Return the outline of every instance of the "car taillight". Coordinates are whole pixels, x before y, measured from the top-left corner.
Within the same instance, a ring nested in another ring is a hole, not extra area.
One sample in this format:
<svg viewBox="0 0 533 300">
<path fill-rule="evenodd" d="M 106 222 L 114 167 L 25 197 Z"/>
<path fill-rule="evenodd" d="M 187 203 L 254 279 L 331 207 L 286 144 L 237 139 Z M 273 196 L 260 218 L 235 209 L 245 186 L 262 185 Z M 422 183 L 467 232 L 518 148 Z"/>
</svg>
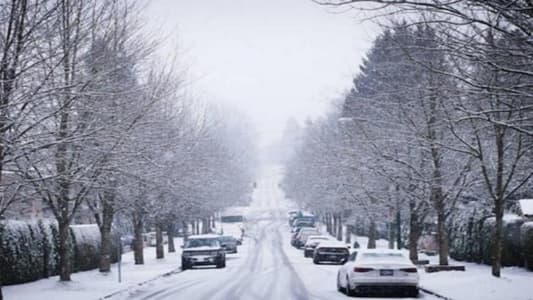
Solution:
<svg viewBox="0 0 533 300">
<path fill-rule="evenodd" d="M 374 269 L 370 268 L 366 268 L 356 267 L 352 270 L 355 272 L 361 273 L 368 272 L 372 271 Z"/>
<path fill-rule="evenodd" d="M 409 273 L 417 273 L 417 268 L 404 268 L 400 269 L 401 271 Z"/>
</svg>

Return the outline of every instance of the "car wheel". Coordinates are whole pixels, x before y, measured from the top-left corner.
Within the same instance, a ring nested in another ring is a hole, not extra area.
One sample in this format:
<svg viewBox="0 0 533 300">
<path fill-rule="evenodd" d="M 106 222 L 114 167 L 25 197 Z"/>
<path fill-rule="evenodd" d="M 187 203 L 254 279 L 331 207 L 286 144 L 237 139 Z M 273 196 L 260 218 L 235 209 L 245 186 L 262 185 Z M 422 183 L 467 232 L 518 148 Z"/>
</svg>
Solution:
<svg viewBox="0 0 533 300">
<path fill-rule="evenodd" d="M 224 260 L 220 262 L 216 265 L 216 268 L 225 268 L 225 260 Z"/>
<path fill-rule="evenodd" d="M 411 289 L 409 292 L 409 297 L 416 298 L 419 296 L 419 289 L 415 287 L 416 288 Z"/>
<path fill-rule="evenodd" d="M 181 268 L 182 270 L 186 270 L 190 268 L 187 264 L 188 263 L 182 262 Z"/>
<path fill-rule="evenodd" d="M 352 297 L 357 296 L 357 294 L 356 290 L 351 288 L 350 285 L 349 279 L 350 278 L 346 277 L 346 288 L 345 286 L 346 295 Z"/>
<path fill-rule="evenodd" d="M 313 262 L 314 264 L 318 264 L 321 262 L 316 258 L 317 257 L 313 258 Z"/>
</svg>

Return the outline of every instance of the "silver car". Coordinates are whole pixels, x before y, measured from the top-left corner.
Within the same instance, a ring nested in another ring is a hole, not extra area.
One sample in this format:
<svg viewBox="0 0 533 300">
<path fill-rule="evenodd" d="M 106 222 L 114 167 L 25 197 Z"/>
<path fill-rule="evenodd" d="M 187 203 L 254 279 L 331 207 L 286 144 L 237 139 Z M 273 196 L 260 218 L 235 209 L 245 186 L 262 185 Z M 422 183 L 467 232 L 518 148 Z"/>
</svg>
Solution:
<svg viewBox="0 0 533 300">
<path fill-rule="evenodd" d="M 381 292 L 399 294 L 412 297 L 417 297 L 419 292 L 418 290 L 419 278 L 418 271 L 415 265 L 407 258 L 403 252 L 397 250 L 381 249 L 375 249 L 371 250 L 361 250 L 350 255 L 347 263 L 340 268 L 337 275 L 337 289 L 345 293 L 350 296 L 357 296 L 368 293 Z"/>
</svg>

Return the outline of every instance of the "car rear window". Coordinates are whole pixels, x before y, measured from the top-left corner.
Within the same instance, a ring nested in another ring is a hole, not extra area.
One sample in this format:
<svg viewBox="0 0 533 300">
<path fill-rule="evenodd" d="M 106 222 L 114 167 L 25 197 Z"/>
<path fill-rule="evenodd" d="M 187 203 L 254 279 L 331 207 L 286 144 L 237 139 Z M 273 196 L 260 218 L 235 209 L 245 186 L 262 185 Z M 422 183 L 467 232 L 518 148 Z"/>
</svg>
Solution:
<svg viewBox="0 0 533 300">
<path fill-rule="evenodd" d="M 348 253 L 348 249 L 344 248 L 334 248 L 326 247 L 319 249 L 323 252 L 327 252 L 334 253 L 346 254 Z"/>
<path fill-rule="evenodd" d="M 206 247 L 219 247 L 219 243 L 217 239 L 210 238 L 212 239 L 191 239 L 187 240 L 186 245 L 185 243 L 185 248 Z"/>
<path fill-rule="evenodd" d="M 366 260 L 375 261 L 402 261 L 402 262 L 406 260 L 405 256 L 403 254 L 399 253 L 388 253 L 384 252 L 386 253 L 362 253 L 362 259 Z"/>
</svg>

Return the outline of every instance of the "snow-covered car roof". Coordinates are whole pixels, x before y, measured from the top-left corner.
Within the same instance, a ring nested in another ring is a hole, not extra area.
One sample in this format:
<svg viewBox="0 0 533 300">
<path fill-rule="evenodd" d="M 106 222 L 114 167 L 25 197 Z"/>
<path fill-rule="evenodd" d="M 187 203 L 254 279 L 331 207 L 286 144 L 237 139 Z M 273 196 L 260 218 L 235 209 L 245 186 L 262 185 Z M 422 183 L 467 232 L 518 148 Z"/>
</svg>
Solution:
<svg viewBox="0 0 533 300">
<path fill-rule="evenodd" d="M 308 240 L 318 239 L 321 240 L 331 240 L 331 238 L 327 236 L 323 235 L 310 235 L 308 238 Z"/>
<path fill-rule="evenodd" d="M 344 248 L 349 249 L 349 246 L 346 244 L 339 241 L 329 240 L 328 240 L 320 242 L 317 246 L 317 248 Z"/>
<path fill-rule="evenodd" d="M 221 237 L 221 235 L 213 234 L 204 234 L 200 235 L 192 235 L 187 238 L 189 239 L 217 239 Z"/>
<path fill-rule="evenodd" d="M 361 249 L 358 251 L 357 258 L 358 261 L 362 261 L 383 262 L 387 262 L 396 263 L 400 262 L 406 264 L 412 265 L 412 263 L 407 257 L 404 252 L 400 250 L 390 249 L 380 248 L 382 249 Z"/>
</svg>

